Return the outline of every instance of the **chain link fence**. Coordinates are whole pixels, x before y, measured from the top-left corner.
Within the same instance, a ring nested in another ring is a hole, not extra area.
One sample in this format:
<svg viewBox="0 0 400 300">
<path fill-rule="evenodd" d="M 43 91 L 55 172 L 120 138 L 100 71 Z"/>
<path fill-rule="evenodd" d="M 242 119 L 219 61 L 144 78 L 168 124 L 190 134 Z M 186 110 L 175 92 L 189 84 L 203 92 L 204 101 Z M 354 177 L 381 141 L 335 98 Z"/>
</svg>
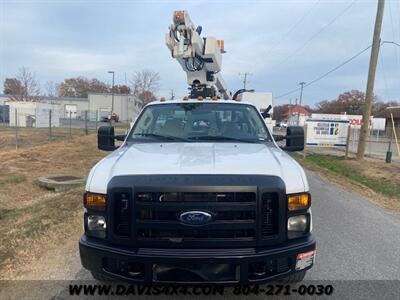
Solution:
<svg viewBox="0 0 400 300">
<path fill-rule="evenodd" d="M 396 142 L 393 127 L 387 127 L 385 131 L 370 131 L 369 135 L 366 141 L 365 156 L 382 160 L 386 160 L 387 152 L 391 152 L 391 156 L 394 161 L 400 161 L 400 156 Z M 306 150 L 307 153 L 328 154 L 338 156 L 345 156 L 346 151 L 346 147 L 312 147 L 308 146 Z M 357 153 L 360 134 L 360 128 L 351 127 L 350 132 L 349 130 L 350 135 L 348 141 L 348 151 L 349 157 L 354 157 Z M 396 126 L 396 133 L 398 139 L 400 136 L 400 126 Z"/>
<path fill-rule="evenodd" d="M 386 159 L 386 155 L 388 151 L 392 153 L 392 158 L 396 161 L 400 161 L 400 155 L 397 148 L 394 131 L 392 126 L 387 126 L 385 131 L 371 130 L 367 138 L 365 155 L 368 157 L 384 160 Z M 327 147 L 307 146 L 306 152 L 310 153 L 329 154 L 339 156 L 345 156 L 346 147 Z M 350 132 L 348 149 L 349 153 L 349 156 L 354 156 L 357 152 L 360 134 L 360 128 L 351 127 Z M 274 134 L 281 135 L 286 135 L 286 128 L 274 127 Z M 399 142 L 400 142 L 400 124 L 395 124 L 396 135 Z"/>
<path fill-rule="evenodd" d="M 64 141 L 79 136 L 95 134 L 100 126 L 111 126 L 110 114 L 106 115 L 99 111 L 85 111 L 69 112 L 63 115 L 56 110 L 49 109 L 47 110 L 35 111 L 24 109 L 11 109 L 6 117 L 0 118 L 0 150 L 13 148 L 17 149 L 24 148 L 54 141 Z M 121 121 L 112 119 L 116 134 L 125 134 L 129 129 L 132 123 L 125 121 Z"/>
</svg>

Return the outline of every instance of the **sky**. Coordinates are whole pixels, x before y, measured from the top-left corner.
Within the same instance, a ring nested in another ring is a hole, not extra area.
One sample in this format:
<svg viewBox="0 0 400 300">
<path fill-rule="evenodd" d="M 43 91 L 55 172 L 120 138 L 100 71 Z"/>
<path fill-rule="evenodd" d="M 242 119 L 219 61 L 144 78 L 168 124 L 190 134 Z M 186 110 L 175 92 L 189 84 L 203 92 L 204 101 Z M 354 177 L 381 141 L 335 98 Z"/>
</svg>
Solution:
<svg viewBox="0 0 400 300">
<path fill-rule="evenodd" d="M 14 77 L 23 65 L 35 73 L 43 89 L 47 81 L 60 82 L 65 78 L 83 76 L 111 83 L 111 75 L 106 71 L 114 70 L 116 84 L 129 83 L 133 73 L 146 68 L 160 73 L 161 85 L 158 95 L 168 97 L 172 89 L 178 98 L 187 94 L 186 74 L 171 56 L 165 44 L 165 36 L 172 21 L 173 10 L 187 10 L 194 24 L 203 26 L 202 36 L 214 36 L 225 41 L 225 53 L 223 57 L 222 74 L 231 91 L 235 91 L 243 86 L 241 73 L 249 72 L 247 87 L 260 92 L 273 92 L 276 105 L 297 101 L 299 91 L 279 97 L 297 88 L 300 81 L 309 82 L 334 68 L 372 44 L 372 37 L 377 5 L 377 0 L 241 1 L 80 1 L 75 0 L 33 1 L 0 0 L 0 82 L 9 77 Z M 335 99 L 340 93 L 354 89 L 365 90 L 370 56 L 370 51 L 366 51 L 343 67 L 304 89 L 303 104 L 312 106 L 319 101 Z M 384 44 L 381 48 L 374 91 L 382 101 L 400 100 L 400 47 L 393 44 Z M 394 41 L 400 44 L 400 0 L 386 1 L 381 41 Z"/>
</svg>

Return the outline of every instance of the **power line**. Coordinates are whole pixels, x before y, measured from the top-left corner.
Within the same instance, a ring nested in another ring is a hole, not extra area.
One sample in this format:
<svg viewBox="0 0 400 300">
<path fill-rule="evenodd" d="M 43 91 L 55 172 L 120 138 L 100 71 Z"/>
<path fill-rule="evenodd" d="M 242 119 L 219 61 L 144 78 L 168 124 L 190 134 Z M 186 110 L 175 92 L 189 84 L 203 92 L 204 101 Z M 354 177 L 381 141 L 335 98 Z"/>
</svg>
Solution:
<svg viewBox="0 0 400 300">
<path fill-rule="evenodd" d="M 395 33 L 393 21 L 391 5 L 391 1 L 389 0 L 388 2 L 390 19 L 391 25 L 392 35 L 392 39 L 395 40 Z M 396 63 L 399 67 L 400 60 L 399 59 L 398 52 L 397 48 L 394 49 Z"/>
<path fill-rule="evenodd" d="M 352 57 L 336 67 L 329 71 L 319 77 L 308 83 L 305 87 L 306 87 L 322 79 L 332 73 L 338 69 L 342 67 L 365 52 L 373 46 L 371 45 L 366 48 Z"/>
<path fill-rule="evenodd" d="M 304 87 L 307 87 L 319 81 L 335 71 L 339 69 L 359 56 L 365 52 L 373 46 L 371 45 L 370 45 L 350 58 L 339 65 L 320 76 L 315 79 L 304 85 Z M 296 88 L 294 89 L 289 91 L 274 98 L 278 99 L 294 93 L 300 90 L 300 88 Z M 396 42 L 392 41 L 381 41 L 381 46 L 385 44 L 392 44 L 397 46 L 400 47 L 400 44 Z"/>
<path fill-rule="evenodd" d="M 398 20 L 398 38 L 400 42 L 400 1 L 395 2 L 399 5 L 397 6 L 398 10 L 398 14 L 397 12 Z"/>
<path fill-rule="evenodd" d="M 252 74 L 248 72 L 243 72 L 245 73 L 239 73 L 239 76 L 243 76 L 244 77 L 243 80 L 243 87 L 245 90 L 247 85 L 248 79 L 246 78 L 249 78 L 247 77 L 252 75 Z"/>
<path fill-rule="evenodd" d="M 290 28 L 282 37 L 280 41 L 277 43 L 272 45 L 266 53 L 265 55 L 267 58 L 269 54 L 277 47 L 302 23 L 311 13 L 314 9 L 321 1 L 322 0 L 317 0 L 314 4 L 298 21 L 292 26 Z"/>
<path fill-rule="evenodd" d="M 318 31 L 314 34 L 304 43 L 293 52 L 284 59 L 280 61 L 277 65 L 278 66 L 279 66 L 289 60 L 293 57 L 299 52 L 305 48 L 311 41 L 328 27 L 331 25 L 344 14 L 354 5 L 357 0 L 353 0 L 348 6 L 337 15 L 328 23 L 325 25 Z"/>
<path fill-rule="evenodd" d="M 392 44 L 400 47 L 400 44 L 393 41 L 383 41 L 381 44 L 381 45 L 386 44 Z"/>
<path fill-rule="evenodd" d="M 311 81 L 304 85 L 304 87 L 307 87 L 319 81 L 335 71 L 342 67 L 356 58 L 365 52 L 373 46 L 371 45 L 356 54 L 342 63 L 332 69 L 320 76 Z M 297 88 L 290 91 L 275 97 L 275 99 L 278 99 L 284 97 L 300 90 L 302 88 Z"/>
</svg>

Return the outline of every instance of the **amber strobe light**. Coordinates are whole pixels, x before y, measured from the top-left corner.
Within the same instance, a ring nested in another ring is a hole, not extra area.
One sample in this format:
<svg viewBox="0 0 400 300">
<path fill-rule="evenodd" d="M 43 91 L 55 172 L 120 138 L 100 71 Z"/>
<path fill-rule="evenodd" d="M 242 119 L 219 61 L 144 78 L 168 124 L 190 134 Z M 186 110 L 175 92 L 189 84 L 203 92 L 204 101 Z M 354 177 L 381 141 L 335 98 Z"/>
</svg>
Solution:
<svg viewBox="0 0 400 300">
<path fill-rule="evenodd" d="M 298 194 L 288 195 L 288 210 L 291 211 L 305 209 L 309 207 L 310 205 L 310 198 L 308 193 L 300 193 L 302 194 Z"/>
<path fill-rule="evenodd" d="M 106 206 L 106 200 L 105 195 L 101 194 L 91 193 L 86 193 L 84 197 L 84 206 L 87 208 L 102 210 L 104 210 Z"/>
</svg>

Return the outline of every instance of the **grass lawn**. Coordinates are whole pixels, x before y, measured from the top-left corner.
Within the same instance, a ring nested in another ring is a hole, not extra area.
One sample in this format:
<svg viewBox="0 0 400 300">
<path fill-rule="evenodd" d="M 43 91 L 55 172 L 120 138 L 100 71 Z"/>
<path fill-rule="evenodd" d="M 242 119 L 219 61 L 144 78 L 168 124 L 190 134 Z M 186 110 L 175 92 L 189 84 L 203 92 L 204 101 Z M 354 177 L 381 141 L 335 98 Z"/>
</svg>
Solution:
<svg viewBox="0 0 400 300">
<path fill-rule="evenodd" d="M 317 171 L 323 171 L 338 175 L 355 184 L 364 186 L 381 195 L 400 201 L 400 167 L 397 163 L 387 164 L 381 161 L 371 160 L 356 161 L 355 159 L 350 159 L 346 160 L 342 157 L 338 157 L 330 155 L 314 154 L 310 154 L 304 159 L 302 155 L 295 153 L 292 155 L 300 164 L 311 169 L 316 168 Z"/>
</svg>

